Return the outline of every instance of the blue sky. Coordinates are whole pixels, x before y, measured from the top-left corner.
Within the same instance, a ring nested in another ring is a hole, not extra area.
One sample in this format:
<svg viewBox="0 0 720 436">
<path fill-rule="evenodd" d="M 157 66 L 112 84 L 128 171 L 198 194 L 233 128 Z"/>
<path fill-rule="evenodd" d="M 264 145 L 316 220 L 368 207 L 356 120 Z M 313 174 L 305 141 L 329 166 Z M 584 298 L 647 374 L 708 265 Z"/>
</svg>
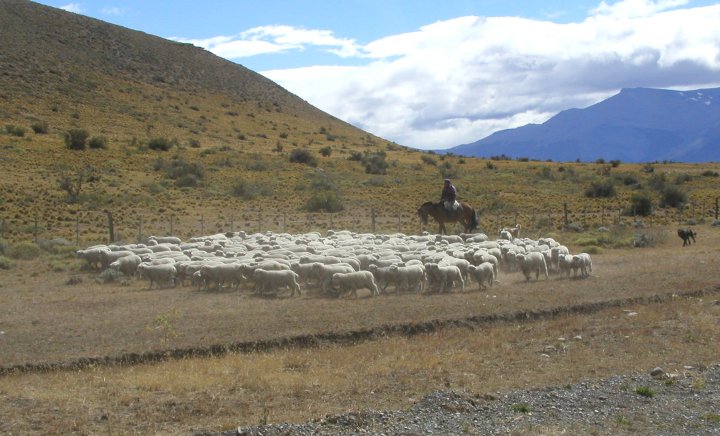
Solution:
<svg viewBox="0 0 720 436">
<path fill-rule="evenodd" d="M 720 87 L 720 2 L 695 0 L 562 0 L 433 0 L 352 0 L 336 1 L 246 0 L 225 1 L 45 0 L 41 3 L 169 39 L 190 42 L 262 74 L 321 109 L 381 137 L 417 148 L 444 148 L 481 139 L 495 131 L 543 121 L 565 108 L 585 107 L 618 92 L 623 87 L 650 87 L 684 89 Z"/>
</svg>

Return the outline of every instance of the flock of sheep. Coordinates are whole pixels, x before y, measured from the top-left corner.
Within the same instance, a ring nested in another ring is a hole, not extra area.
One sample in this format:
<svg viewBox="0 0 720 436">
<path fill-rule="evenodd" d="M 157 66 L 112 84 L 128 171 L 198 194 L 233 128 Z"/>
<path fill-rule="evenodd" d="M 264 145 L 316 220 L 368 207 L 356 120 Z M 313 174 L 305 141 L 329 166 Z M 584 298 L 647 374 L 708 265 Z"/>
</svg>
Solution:
<svg viewBox="0 0 720 436">
<path fill-rule="evenodd" d="M 357 290 L 366 289 L 373 295 L 378 295 L 392 286 L 396 292 L 448 292 L 457 288 L 464 290 L 469 281 L 476 282 L 480 291 L 498 283 L 498 271 L 508 274 L 519 272 L 528 280 L 555 273 L 562 277 L 587 277 L 592 271 L 591 257 L 586 253 L 571 255 L 568 249 L 551 238 L 532 239 L 519 237 L 518 227 L 499 231 L 499 239 L 491 240 L 486 234 L 442 235 L 425 234 L 417 236 L 399 234 L 381 235 L 328 230 L 326 237 L 316 232 L 294 235 L 289 234 L 236 232 L 193 238 L 185 243 L 176 237 L 149 237 L 145 244 L 115 245 L 96 245 L 76 252 L 92 269 L 146 279 L 150 286 L 172 286 L 193 284 L 204 289 L 235 289 L 252 286 L 255 293 L 275 293 L 282 289 L 289 289 L 292 296 L 304 289 L 316 289 L 325 295 L 342 296 L 351 293 L 357 298 Z"/>
</svg>

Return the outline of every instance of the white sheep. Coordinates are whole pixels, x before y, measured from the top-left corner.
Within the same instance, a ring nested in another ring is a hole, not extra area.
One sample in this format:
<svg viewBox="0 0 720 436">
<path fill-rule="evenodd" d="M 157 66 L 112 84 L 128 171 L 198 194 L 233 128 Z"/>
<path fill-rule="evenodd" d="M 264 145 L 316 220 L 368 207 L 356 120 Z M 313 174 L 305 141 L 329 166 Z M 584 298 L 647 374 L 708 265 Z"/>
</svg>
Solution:
<svg viewBox="0 0 720 436">
<path fill-rule="evenodd" d="M 332 275 L 331 282 L 332 286 L 338 289 L 340 295 L 351 290 L 356 299 L 357 297 L 357 289 L 369 289 L 374 296 L 379 295 L 379 291 L 372 273 L 368 271 L 352 271 L 354 272 L 342 273 L 336 273 Z"/>
<path fill-rule="evenodd" d="M 290 270 L 270 270 L 256 269 L 253 274 L 256 286 L 255 289 L 255 293 L 272 292 L 276 292 L 278 287 L 289 287 L 291 290 L 291 297 L 295 295 L 296 291 L 299 297 L 301 294 L 301 290 L 298 281 L 299 275 Z"/>
<path fill-rule="evenodd" d="M 572 256 L 572 267 L 574 272 L 579 269 L 580 271 L 581 277 L 588 277 L 592 271 L 592 262 L 589 253 L 581 253 Z"/>
<path fill-rule="evenodd" d="M 396 280 L 396 293 L 399 293 L 401 289 L 407 291 L 412 290 L 419 292 L 423 292 L 424 285 L 427 280 L 424 267 L 423 265 L 418 265 L 414 264 L 412 265 L 400 266 L 394 265 L 389 267 Z"/>
<path fill-rule="evenodd" d="M 346 264 L 334 264 L 326 265 L 318 262 L 312 263 L 320 288 L 321 292 L 326 293 L 331 286 L 332 275 L 336 273 L 346 273 L 355 272 L 354 268 L 350 265 Z"/>
<path fill-rule="evenodd" d="M 520 269 L 524 275 L 527 281 L 529 282 L 532 272 L 535 272 L 537 281 L 541 272 L 543 273 L 546 279 L 548 279 L 548 272 L 545 257 L 541 252 L 531 252 L 524 254 L 517 254 L 516 259 Z"/>
<path fill-rule="evenodd" d="M 389 266 L 379 266 L 373 263 L 369 265 L 368 269 L 373 275 L 375 279 L 377 284 L 381 289 L 383 293 L 391 283 L 395 285 L 396 289 L 398 285 L 397 280 L 396 270 L 393 270 L 392 266 L 399 266 L 395 263 Z"/>
<path fill-rule="evenodd" d="M 561 278 L 564 276 L 570 277 L 570 274 L 573 269 L 573 256 L 568 254 L 564 255 L 559 255 L 558 262 L 558 271 Z M 577 270 L 573 271 L 576 272 Z"/>
<path fill-rule="evenodd" d="M 484 288 L 492 286 L 496 279 L 494 265 L 489 262 L 484 262 L 477 266 L 471 265 L 469 268 L 469 275 L 478 282 L 479 290 L 481 290 Z"/>
<path fill-rule="evenodd" d="M 131 255 L 125 256 L 113 262 L 109 266 L 109 268 L 122 273 L 123 274 L 128 277 L 132 276 L 136 273 L 138 266 L 142 263 L 142 259 L 137 255 L 133 254 Z"/>
<path fill-rule="evenodd" d="M 103 268 L 108 268 L 110 264 L 125 256 L 133 255 L 135 254 L 130 251 L 125 250 L 121 251 L 106 251 L 100 251 L 100 257 L 102 264 Z"/>
<path fill-rule="evenodd" d="M 81 258 L 86 260 L 90 269 L 95 270 L 100 270 L 103 266 L 103 260 L 102 256 L 104 252 L 109 252 L 110 250 L 107 246 L 103 245 L 98 245 L 75 251 L 76 255 Z"/>
<path fill-rule="evenodd" d="M 167 264 L 159 265 L 152 265 L 145 263 L 141 263 L 137 269 L 137 273 L 140 278 L 147 278 L 150 282 L 150 288 L 151 290 L 154 282 L 159 286 L 162 283 L 175 285 L 176 269 L 174 265 Z"/>
<path fill-rule="evenodd" d="M 462 292 L 464 291 L 465 283 L 460 270 L 457 266 L 451 265 L 441 266 L 435 263 L 425 263 L 425 268 L 429 283 L 437 286 L 437 289 L 441 292 L 451 291 L 456 284 L 460 284 Z"/>
</svg>

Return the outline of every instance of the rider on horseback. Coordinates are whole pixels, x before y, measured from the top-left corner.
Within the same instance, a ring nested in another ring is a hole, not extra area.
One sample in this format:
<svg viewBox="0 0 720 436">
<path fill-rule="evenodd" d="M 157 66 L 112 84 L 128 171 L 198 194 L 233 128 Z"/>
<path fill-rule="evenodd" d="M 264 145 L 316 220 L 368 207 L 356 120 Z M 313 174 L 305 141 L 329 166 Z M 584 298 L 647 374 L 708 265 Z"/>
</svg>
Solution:
<svg viewBox="0 0 720 436">
<path fill-rule="evenodd" d="M 457 190 L 453 184 L 450 179 L 445 179 L 440 201 L 448 212 L 456 212 L 460 204 L 457 201 Z"/>
</svg>

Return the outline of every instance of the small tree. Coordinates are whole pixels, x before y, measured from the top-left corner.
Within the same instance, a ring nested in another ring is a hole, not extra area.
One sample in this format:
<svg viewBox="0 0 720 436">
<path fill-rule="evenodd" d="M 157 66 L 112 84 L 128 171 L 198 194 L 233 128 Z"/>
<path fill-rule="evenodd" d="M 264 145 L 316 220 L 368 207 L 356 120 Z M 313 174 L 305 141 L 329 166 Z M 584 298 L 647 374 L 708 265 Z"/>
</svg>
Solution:
<svg viewBox="0 0 720 436">
<path fill-rule="evenodd" d="M 66 170 L 61 172 L 57 180 L 59 189 L 66 192 L 67 196 L 67 201 L 70 203 L 75 203 L 79 200 L 81 192 L 85 182 L 90 181 L 98 180 L 98 178 L 95 174 L 95 169 L 90 166 L 87 166 L 73 174 Z"/>
<path fill-rule="evenodd" d="M 66 147 L 73 150 L 84 150 L 86 146 L 87 139 L 89 135 L 87 131 L 83 129 L 69 129 L 64 135 L 64 139 Z"/>
</svg>

